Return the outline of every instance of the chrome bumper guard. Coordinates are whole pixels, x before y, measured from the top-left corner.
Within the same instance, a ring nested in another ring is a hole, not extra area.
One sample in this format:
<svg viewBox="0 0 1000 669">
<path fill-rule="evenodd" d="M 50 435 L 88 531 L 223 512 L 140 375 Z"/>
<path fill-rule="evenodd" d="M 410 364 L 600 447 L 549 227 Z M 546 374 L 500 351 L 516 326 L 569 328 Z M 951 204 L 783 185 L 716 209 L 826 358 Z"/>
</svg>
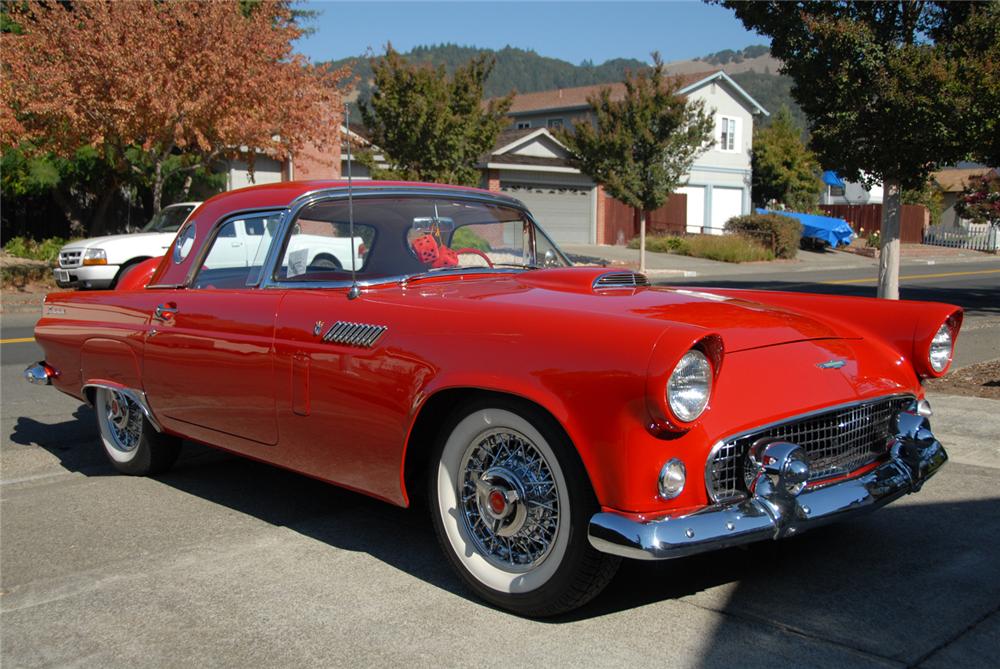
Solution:
<svg viewBox="0 0 1000 669">
<path fill-rule="evenodd" d="M 947 461 L 947 453 L 930 431 L 928 404 L 923 401 L 913 403 L 895 417 L 896 436 L 889 443 L 887 461 L 865 474 L 825 486 L 810 489 L 803 486 L 808 474 L 808 462 L 801 448 L 788 442 L 776 441 L 755 444 L 747 460 L 749 499 L 730 504 L 712 506 L 684 516 L 672 516 L 641 522 L 616 513 L 599 512 L 590 519 L 589 541 L 598 551 L 636 559 L 670 559 L 767 539 L 782 539 L 806 530 L 878 508 L 908 493 L 914 492 Z"/>
<path fill-rule="evenodd" d="M 23 373 L 24 379 L 30 383 L 38 385 L 52 385 L 52 379 L 57 373 L 42 360 L 26 368 Z"/>
</svg>

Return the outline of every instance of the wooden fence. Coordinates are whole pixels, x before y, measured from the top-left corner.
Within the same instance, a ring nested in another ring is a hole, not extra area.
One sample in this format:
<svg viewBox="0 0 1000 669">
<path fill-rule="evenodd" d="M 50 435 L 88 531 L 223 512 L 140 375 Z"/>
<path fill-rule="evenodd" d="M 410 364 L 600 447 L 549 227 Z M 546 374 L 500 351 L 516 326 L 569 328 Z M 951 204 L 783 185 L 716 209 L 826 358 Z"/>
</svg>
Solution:
<svg viewBox="0 0 1000 669">
<path fill-rule="evenodd" d="M 639 219 L 634 209 L 607 195 L 605 199 L 604 220 L 604 244 L 625 244 L 639 234 Z M 687 194 L 674 193 L 668 199 L 662 208 L 649 212 L 647 219 L 647 234 L 685 234 L 686 228 Z"/>
<path fill-rule="evenodd" d="M 846 220 L 858 236 L 867 237 L 870 233 L 880 230 L 882 213 L 882 204 L 867 204 L 865 205 L 819 205 L 821 209 L 829 215 Z M 929 219 L 926 208 L 921 205 L 902 205 L 900 235 L 901 243 L 924 243 L 924 231 Z"/>
</svg>

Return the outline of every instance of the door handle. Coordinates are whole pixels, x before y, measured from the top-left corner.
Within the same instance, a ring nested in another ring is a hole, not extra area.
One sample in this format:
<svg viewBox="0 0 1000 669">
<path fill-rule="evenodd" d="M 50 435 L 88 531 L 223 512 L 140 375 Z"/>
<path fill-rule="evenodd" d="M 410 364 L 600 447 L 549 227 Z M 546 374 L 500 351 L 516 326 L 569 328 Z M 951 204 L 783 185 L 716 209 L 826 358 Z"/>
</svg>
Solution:
<svg viewBox="0 0 1000 669">
<path fill-rule="evenodd" d="M 166 322 L 171 321 L 178 311 L 177 307 L 172 302 L 167 304 L 161 304 L 157 306 L 153 314 L 153 318 L 162 322 Z"/>
</svg>

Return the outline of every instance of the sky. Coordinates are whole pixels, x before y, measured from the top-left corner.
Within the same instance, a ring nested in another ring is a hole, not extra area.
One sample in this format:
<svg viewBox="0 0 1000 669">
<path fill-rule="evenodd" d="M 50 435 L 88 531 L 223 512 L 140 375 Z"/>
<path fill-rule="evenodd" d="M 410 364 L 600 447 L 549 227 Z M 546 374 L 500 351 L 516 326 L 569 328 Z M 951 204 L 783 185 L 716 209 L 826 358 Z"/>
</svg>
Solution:
<svg viewBox="0 0 1000 669">
<path fill-rule="evenodd" d="M 767 39 L 746 30 L 729 9 L 692 1 L 660 2 L 342 2 L 303 2 L 301 7 L 321 12 L 310 24 L 316 33 L 300 39 L 295 48 L 315 62 L 362 55 L 368 50 L 380 54 L 388 41 L 401 53 L 419 45 L 448 43 L 498 49 L 508 45 L 533 50 L 544 56 L 558 58 L 577 64 L 589 58 L 597 65 L 611 58 L 633 58 L 648 61 L 651 51 L 658 50 L 665 61 L 682 60 L 719 51 L 769 43 Z"/>
</svg>

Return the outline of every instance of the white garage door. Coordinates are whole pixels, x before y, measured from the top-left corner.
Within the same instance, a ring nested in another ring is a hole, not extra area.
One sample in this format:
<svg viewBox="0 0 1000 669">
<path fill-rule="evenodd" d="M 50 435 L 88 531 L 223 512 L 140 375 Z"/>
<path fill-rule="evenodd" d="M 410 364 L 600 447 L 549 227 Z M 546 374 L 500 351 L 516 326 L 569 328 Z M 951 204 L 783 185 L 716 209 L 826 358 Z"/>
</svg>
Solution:
<svg viewBox="0 0 1000 669">
<path fill-rule="evenodd" d="M 713 187 L 712 196 L 711 223 L 711 230 L 707 231 L 713 234 L 721 234 L 727 221 L 731 218 L 742 214 L 743 189 Z"/>
<path fill-rule="evenodd" d="M 692 233 L 701 233 L 704 222 L 705 192 L 705 188 L 701 186 L 686 186 L 677 190 L 677 192 L 687 195 L 687 232 Z"/>
<path fill-rule="evenodd" d="M 502 191 L 522 201 L 549 236 L 558 243 L 571 243 L 586 244 L 591 243 L 593 224 L 592 189 L 556 186 L 532 185 L 501 182 Z"/>
</svg>

